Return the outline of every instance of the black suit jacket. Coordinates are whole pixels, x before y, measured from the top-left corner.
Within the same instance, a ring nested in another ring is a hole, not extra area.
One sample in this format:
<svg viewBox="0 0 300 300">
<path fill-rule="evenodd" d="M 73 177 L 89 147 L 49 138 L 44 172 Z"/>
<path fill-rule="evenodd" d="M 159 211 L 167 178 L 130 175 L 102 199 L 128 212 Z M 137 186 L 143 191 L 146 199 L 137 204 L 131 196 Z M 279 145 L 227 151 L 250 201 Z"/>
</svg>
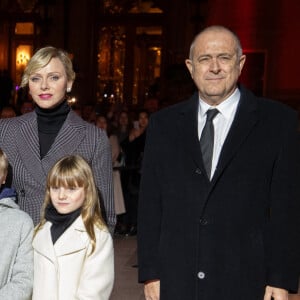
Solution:
<svg viewBox="0 0 300 300">
<path fill-rule="evenodd" d="M 289 108 L 279 103 L 257 97 L 241 86 L 241 97 L 235 117 L 222 149 L 212 181 L 208 181 L 203 165 L 197 129 L 198 93 L 187 101 L 158 112 L 151 118 L 148 130 L 143 166 L 140 196 L 138 234 L 139 282 L 153 279 L 161 279 L 161 300 L 190 299 L 212 300 L 216 299 L 247 300 L 263 299 L 264 289 L 267 285 L 293 290 L 297 289 L 298 271 L 297 262 L 299 250 L 296 244 L 300 237 L 296 229 L 299 216 L 298 203 L 298 173 L 297 114 Z"/>
</svg>

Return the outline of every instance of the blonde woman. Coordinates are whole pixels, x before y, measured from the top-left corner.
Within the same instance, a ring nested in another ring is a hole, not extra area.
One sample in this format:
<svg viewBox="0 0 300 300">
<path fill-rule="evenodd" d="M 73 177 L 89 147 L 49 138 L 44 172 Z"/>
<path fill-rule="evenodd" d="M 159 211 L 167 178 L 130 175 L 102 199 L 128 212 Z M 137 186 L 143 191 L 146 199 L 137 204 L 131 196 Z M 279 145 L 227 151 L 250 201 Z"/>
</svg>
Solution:
<svg viewBox="0 0 300 300">
<path fill-rule="evenodd" d="M 108 138 L 104 132 L 80 118 L 68 105 L 66 95 L 71 92 L 76 75 L 71 61 L 68 54 L 64 50 L 49 46 L 40 49 L 33 55 L 26 67 L 22 78 L 21 87 L 28 89 L 35 105 L 34 111 L 15 118 L 0 120 L 0 146 L 6 153 L 12 169 L 12 186 L 17 190 L 19 207 L 28 213 L 36 225 L 40 220 L 40 214 L 43 198 L 47 173 L 57 160 L 67 155 L 81 155 L 86 159 L 92 168 L 95 177 L 95 181 L 103 202 L 101 208 L 107 219 L 108 226 L 113 231 L 116 220 L 113 195 L 112 172 L 111 153 Z"/>
</svg>

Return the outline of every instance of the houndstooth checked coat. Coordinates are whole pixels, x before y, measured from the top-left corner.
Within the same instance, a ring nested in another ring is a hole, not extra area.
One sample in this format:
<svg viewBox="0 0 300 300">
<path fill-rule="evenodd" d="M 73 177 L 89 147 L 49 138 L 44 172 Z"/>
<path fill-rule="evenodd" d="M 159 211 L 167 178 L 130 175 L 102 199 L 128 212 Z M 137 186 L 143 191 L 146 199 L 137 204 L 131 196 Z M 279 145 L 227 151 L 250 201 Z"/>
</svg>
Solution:
<svg viewBox="0 0 300 300">
<path fill-rule="evenodd" d="M 93 170 L 96 183 L 100 191 L 106 214 L 108 225 L 113 228 L 115 221 L 115 216 L 112 181 L 112 174 L 111 151 L 109 142 L 105 132 L 86 122 L 71 110 L 48 153 L 41 160 L 40 153 L 38 133 L 37 116 L 35 112 L 28 113 L 15 118 L 0 120 L 0 146 L 7 155 L 10 164 L 12 168 L 12 186 L 16 189 L 18 196 L 18 203 L 21 209 L 27 212 L 32 218 L 35 224 L 39 223 L 41 207 L 44 199 L 46 178 L 48 172 L 55 162 L 64 156 L 72 154 L 77 154 L 83 156 L 90 164 Z"/>
</svg>

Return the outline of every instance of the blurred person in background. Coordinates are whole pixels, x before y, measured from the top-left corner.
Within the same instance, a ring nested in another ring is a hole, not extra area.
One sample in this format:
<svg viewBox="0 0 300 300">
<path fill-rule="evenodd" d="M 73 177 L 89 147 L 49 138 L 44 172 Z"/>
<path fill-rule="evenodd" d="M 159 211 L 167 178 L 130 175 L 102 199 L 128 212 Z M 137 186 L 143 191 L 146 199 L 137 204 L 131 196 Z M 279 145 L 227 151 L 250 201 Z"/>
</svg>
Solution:
<svg viewBox="0 0 300 300">
<path fill-rule="evenodd" d="M 139 195 L 139 190 L 141 174 L 141 169 L 144 152 L 147 130 L 149 119 L 149 113 L 145 110 L 139 111 L 137 120 L 134 124 L 134 126 L 131 130 L 127 138 L 125 138 L 121 144 L 121 147 L 125 154 L 125 168 L 127 172 L 126 177 L 126 181 L 124 183 L 127 187 L 124 193 L 125 202 L 126 210 L 126 215 L 122 218 L 123 224 L 124 229 L 120 232 L 121 234 L 136 235 L 137 233 L 137 214 Z"/>
<path fill-rule="evenodd" d="M 96 119 L 96 126 L 99 128 L 103 129 L 106 133 L 109 139 L 111 146 L 112 154 L 113 176 L 114 196 L 115 212 L 118 218 L 119 214 L 120 215 L 125 213 L 125 207 L 123 193 L 121 183 L 119 167 L 120 163 L 118 159 L 119 159 L 121 151 L 121 150 L 117 136 L 112 132 L 109 124 L 108 123 L 107 118 L 103 115 L 98 115 Z"/>
<path fill-rule="evenodd" d="M 24 101 L 21 105 L 20 110 L 20 114 L 22 115 L 26 113 L 32 112 L 34 109 L 34 103 L 32 101 L 28 100 Z"/>
<path fill-rule="evenodd" d="M 17 116 L 16 110 L 15 110 L 13 106 L 9 105 L 5 106 L 4 106 L 0 112 L 0 119 L 12 118 Z"/>
<path fill-rule="evenodd" d="M 120 144 L 125 138 L 127 138 L 129 134 L 129 133 L 132 128 L 132 124 L 129 118 L 129 115 L 127 111 L 123 110 L 119 113 L 118 119 L 118 123 L 116 129 L 116 133 Z"/>
</svg>

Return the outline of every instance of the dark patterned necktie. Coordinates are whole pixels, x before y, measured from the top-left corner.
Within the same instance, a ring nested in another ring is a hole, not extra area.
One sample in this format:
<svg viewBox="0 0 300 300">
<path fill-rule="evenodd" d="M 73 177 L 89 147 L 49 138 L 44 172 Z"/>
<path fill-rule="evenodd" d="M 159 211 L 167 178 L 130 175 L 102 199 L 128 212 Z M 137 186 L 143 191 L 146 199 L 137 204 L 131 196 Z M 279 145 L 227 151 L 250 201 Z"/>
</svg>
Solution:
<svg viewBox="0 0 300 300">
<path fill-rule="evenodd" d="M 213 121 L 214 117 L 220 112 L 216 109 L 212 109 L 208 110 L 206 114 L 207 114 L 206 122 L 202 132 L 200 140 L 200 144 L 204 166 L 205 167 L 208 178 L 210 179 L 212 161 L 212 157 L 214 144 L 214 128 Z"/>
</svg>

